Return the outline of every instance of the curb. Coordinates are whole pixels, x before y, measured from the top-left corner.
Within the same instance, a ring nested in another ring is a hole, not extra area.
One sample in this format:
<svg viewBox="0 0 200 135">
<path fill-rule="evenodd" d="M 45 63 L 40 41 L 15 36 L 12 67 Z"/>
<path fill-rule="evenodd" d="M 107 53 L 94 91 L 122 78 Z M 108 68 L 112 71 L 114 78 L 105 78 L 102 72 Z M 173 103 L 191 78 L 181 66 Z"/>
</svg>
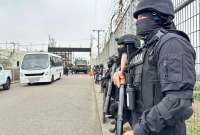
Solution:
<svg viewBox="0 0 200 135">
<path fill-rule="evenodd" d="M 109 129 L 113 128 L 113 125 L 110 124 L 111 120 L 109 119 L 108 118 L 106 123 L 102 123 L 102 118 L 103 114 L 102 116 L 103 109 L 102 111 L 103 107 L 102 109 L 103 99 L 102 101 L 103 97 L 103 93 L 99 92 L 101 91 L 98 84 L 97 86 L 94 82 L 93 80 L 93 85 L 95 94 L 96 102 L 98 117 L 99 117 L 98 119 L 100 124 L 101 132 L 102 130 L 102 135 L 115 135 L 111 133 L 110 134 Z"/>
<path fill-rule="evenodd" d="M 93 85 L 92 83 L 93 90 L 95 97 L 96 113 L 97 119 L 97 126 L 100 131 L 101 131 L 101 135 L 103 135 L 102 122 L 101 124 L 100 113 L 98 108 L 98 104 L 96 92 L 94 80 L 92 81 Z"/>
</svg>

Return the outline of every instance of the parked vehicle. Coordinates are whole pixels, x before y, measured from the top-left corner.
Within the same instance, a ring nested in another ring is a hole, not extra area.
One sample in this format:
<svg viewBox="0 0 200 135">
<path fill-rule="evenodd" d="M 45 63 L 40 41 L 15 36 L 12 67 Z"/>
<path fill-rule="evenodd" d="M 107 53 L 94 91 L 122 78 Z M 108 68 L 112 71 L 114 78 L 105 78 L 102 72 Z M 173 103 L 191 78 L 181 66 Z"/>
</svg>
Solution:
<svg viewBox="0 0 200 135">
<path fill-rule="evenodd" d="M 2 64 L 0 64 L 0 86 L 3 86 L 4 91 L 5 90 L 9 90 L 10 88 L 12 78 L 11 71 L 12 70 L 5 70 Z"/>
<path fill-rule="evenodd" d="M 51 83 L 58 79 L 62 78 L 63 74 L 63 62 L 61 57 L 57 55 L 50 53 L 41 52 L 38 52 L 34 53 L 28 53 L 24 56 L 20 70 L 20 83 L 25 84 L 30 84 L 42 82 L 47 82 Z"/>
<path fill-rule="evenodd" d="M 77 73 L 82 72 L 86 74 L 87 73 L 89 68 L 88 67 L 87 60 L 77 59 L 75 61 L 74 72 Z"/>
</svg>

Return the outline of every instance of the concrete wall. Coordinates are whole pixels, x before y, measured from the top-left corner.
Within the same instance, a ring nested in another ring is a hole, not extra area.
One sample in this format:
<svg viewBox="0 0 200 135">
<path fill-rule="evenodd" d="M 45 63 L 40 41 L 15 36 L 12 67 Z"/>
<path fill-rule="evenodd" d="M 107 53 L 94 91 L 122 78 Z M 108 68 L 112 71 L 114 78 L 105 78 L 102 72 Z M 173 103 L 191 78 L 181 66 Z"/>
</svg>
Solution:
<svg viewBox="0 0 200 135">
<path fill-rule="evenodd" d="M 18 61 L 20 65 L 21 64 L 23 57 L 25 53 L 26 52 L 21 52 L 19 51 L 13 52 L 13 50 L 5 49 L 1 49 L 0 52 L 0 63 L 1 63 L 5 66 L 7 67 L 5 68 L 19 68 L 17 65 Z"/>
<path fill-rule="evenodd" d="M 5 69 L 11 70 L 12 74 L 12 76 L 13 80 L 11 81 L 18 81 L 19 79 L 20 70 L 20 66 L 22 62 L 23 57 L 25 53 L 26 52 L 22 52 L 16 51 L 18 52 L 13 52 L 13 50 L 5 49 L 1 49 L 0 52 L 0 63 L 4 65 Z M 16 64 L 19 63 L 19 66 Z"/>
</svg>

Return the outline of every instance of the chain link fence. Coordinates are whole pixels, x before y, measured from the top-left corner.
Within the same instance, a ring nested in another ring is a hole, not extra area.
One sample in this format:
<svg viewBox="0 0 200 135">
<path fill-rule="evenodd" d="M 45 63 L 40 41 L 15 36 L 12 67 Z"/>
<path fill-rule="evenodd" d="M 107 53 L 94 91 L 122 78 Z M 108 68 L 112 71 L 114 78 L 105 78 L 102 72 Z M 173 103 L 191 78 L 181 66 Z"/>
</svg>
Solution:
<svg viewBox="0 0 200 135">
<path fill-rule="evenodd" d="M 196 63 L 197 83 L 195 87 L 194 96 L 194 101 L 193 105 L 194 109 L 194 113 L 192 117 L 187 121 L 187 129 L 188 135 L 200 135 L 200 80 L 200 27 L 200 0 L 172 0 L 174 4 L 175 10 L 175 22 L 177 29 L 183 31 L 187 33 L 196 52 Z M 135 21 L 133 17 L 133 13 L 136 6 L 138 2 L 138 0 L 127 0 L 129 5 L 125 7 L 121 13 L 117 15 L 117 19 L 111 21 L 116 23 L 114 29 L 111 29 L 104 48 L 99 57 L 95 59 L 92 60 L 92 63 L 95 64 L 104 63 L 105 65 L 110 55 L 111 56 L 117 54 L 117 50 L 116 45 L 115 38 L 120 36 L 126 33 L 130 33 L 135 34 Z"/>
<path fill-rule="evenodd" d="M 175 6 L 176 12 L 175 23 L 177 27 L 177 29 L 181 30 L 188 34 L 189 37 L 194 48 L 196 52 L 196 66 L 197 80 L 200 80 L 200 0 L 173 0 Z M 194 113 L 192 117 L 187 121 L 187 129 L 188 135 L 200 135 L 200 81 L 197 81 L 197 83 L 195 87 L 194 96 L 194 104 L 193 102 Z"/>
</svg>

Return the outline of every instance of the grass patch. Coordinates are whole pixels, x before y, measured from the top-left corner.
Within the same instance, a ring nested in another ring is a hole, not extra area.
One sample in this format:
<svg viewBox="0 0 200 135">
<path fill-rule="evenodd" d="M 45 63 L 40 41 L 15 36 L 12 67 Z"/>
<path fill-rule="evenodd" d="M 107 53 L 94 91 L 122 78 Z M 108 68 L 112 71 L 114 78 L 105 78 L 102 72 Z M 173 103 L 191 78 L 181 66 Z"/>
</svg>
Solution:
<svg viewBox="0 0 200 135">
<path fill-rule="evenodd" d="M 199 91 L 200 93 L 200 81 L 197 81 L 195 85 L 195 91 Z"/>
<path fill-rule="evenodd" d="M 200 112 L 199 108 L 197 111 L 196 109 L 193 115 L 190 119 L 186 121 L 187 131 L 187 135 L 200 135 L 200 116 L 199 118 L 200 115 L 199 110 Z"/>
<path fill-rule="evenodd" d="M 200 101 L 195 100 L 193 104 L 194 113 L 193 114 L 190 119 L 186 121 L 187 131 L 187 135 L 200 135 Z M 199 90 L 198 93 L 200 93 Z"/>
<path fill-rule="evenodd" d="M 187 135 L 200 135 L 200 120 L 196 118 L 192 117 L 186 122 L 187 130 Z"/>
<path fill-rule="evenodd" d="M 195 85 L 194 92 L 194 99 L 200 101 L 200 81 L 197 81 Z"/>
<path fill-rule="evenodd" d="M 198 91 L 194 93 L 194 99 L 200 101 L 200 91 Z"/>
</svg>

